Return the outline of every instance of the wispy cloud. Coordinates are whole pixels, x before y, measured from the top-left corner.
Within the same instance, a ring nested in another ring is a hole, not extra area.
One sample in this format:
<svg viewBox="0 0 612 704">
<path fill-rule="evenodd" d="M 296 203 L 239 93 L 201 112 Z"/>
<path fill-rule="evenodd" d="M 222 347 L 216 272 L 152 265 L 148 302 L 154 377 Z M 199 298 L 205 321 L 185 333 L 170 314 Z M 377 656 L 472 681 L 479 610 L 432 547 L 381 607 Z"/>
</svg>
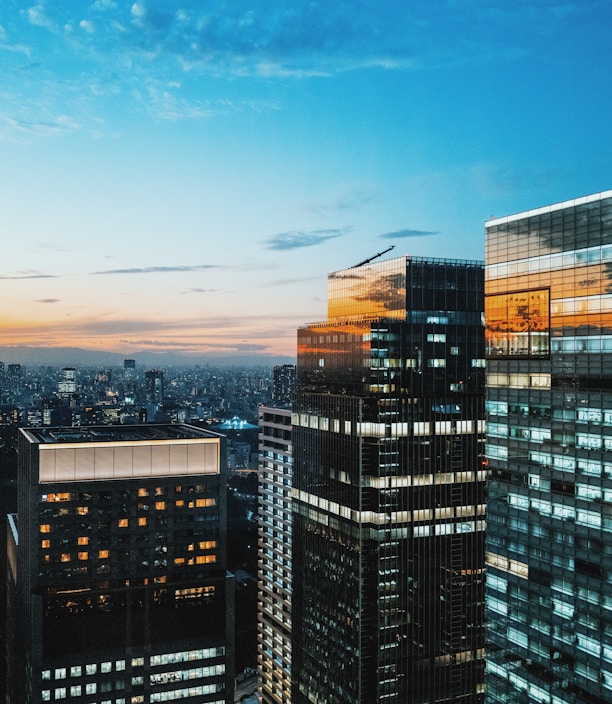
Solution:
<svg viewBox="0 0 612 704">
<path fill-rule="evenodd" d="M 10 280 L 33 279 L 38 279 L 55 278 L 55 276 L 48 274 L 44 274 L 38 271 L 32 270 L 27 270 L 23 271 L 7 274 L 0 274 L 0 280 Z"/>
<path fill-rule="evenodd" d="M 315 277 L 295 278 L 280 279 L 272 281 L 267 281 L 258 285 L 261 287 L 271 287 L 298 284 L 304 283 L 310 281 L 316 281 L 320 280 L 320 276 Z"/>
<path fill-rule="evenodd" d="M 400 230 L 388 232 L 378 235 L 378 239 L 399 239 L 417 237 L 431 236 L 440 234 L 440 231 L 432 231 L 413 229 L 403 229 Z"/>
<path fill-rule="evenodd" d="M 340 237 L 351 231 L 351 228 L 345 227 L 346 228 L 324 229 L 305 231 L 298 230 L 281 233 L 276 234 L 265 240 L 265 246 L 269 249 L 282 251 L 314 246 L 322 244 L 326 241 Z"/>
<path fill-rule="evenodd" d="M 63 252 L 75 251 L 76 248 L 68 247 L 56 241 L 41 241 L 35 244 L 37 245 L 32 249 L 45 252 Z"/>
<path fill-rule="evenodd" d="M 49 29 L 55 33 L 63 26 L 67 40 L 77 43 L 82 56 L 98 52 L 93 37 L 98 35 L 106 49 L 113 47 L 112 53 L 105 51 L 106 59 L 114 55 L 123 63 L 127 59 L 133 67 L 142 60 L 149 62 L 171 59 L 181 71 L 298 79 L 310 76 L 324 76 L 362 68 L 393 70 L 412 66 L 415 47 L 406 37 L 417 37 L 418 17 L 390 0 L 381 0 L 384 7 L 373 13 L 369 0 L 333 3 L 294 2 L 265 4 L 238 0 L 228 3 L 223 0 L 211 0 L 204 4 L 188 0 L 178 9 L 175 5 L 145 0 L 123 3 L 107 0 L 96 0 L 87 7 L 81 4 L 37 3 L 22 13 L 30 25 Z"/>
<path fill-rule="evenodd" d="M 214 103 L 210 102 L 189 100 L 180 94 L 181 84 L 175 81 L 165 82 L 154 80 L 147 83 L 143 90 L 137 89 L 134 93 L 134 97 L 142 104 L 149 114 L 160 119 L 174 122 L 187 119 L 209 119 L 222 113 L 226 114 L 234 110 L 230 103 L 218 101 Z"/>
<path fill-rule="evenodd" d="M 66 115 L 59 115 L 46 120 L 33 121 L 22 119 L 6 113 L 0 113 L 0 123 L 4 123 L 6 128 L 17 135 L 26 136 L 56 136 L 79 130 L 81 126 L 78 121 Z"/>
<path fill-rule="evenodd" d="M 93 275 L 139 274 L 170 273 L 179 273 L 201 271 L 225 268 L 227 267 L 220 265 L 186 265 L 184 266 L 160 266 L 144 267 L 140 268 L 136 267 L 123 269 L 118 269 L 104 270 L 92 272 Z"/>
<path fill-rule="evenodd" d="M 213 289 L 195 288 L 191 288 L 185 290 L 180 293 L 184 295 L 195 294 L 216 293 L 221 291 L 221 289 Z"/>
<path fill-rule="evenodd" d="M 297 2 L 286 5 L 256 5 L 239 0 L 229 4 L 214 0 L 204 5 L 186 3 L 181 10 L 141 1 L 131 4 L 129 17 L 122 16 L 122 24 L 130 28 L 123 38 L 147 53 L 148 57 L 157 58 L 164 54 L 176 56 L 186 70 L 229 70 L 239 75 L 256 74 L 268 77 L 302 77 L 306 75 L 321 75 L 366 65 L 396 68 L 410 59 L 399 31 L 393 25 L 393 20 L 405 26 L 410 14 L 390 3 L 384 12 L 371 13 L 363 2 L 326 4 Z"/>
<path fill-rule="evenodd" d="M 47 298 L 43 299 L 38 299 L 33 302 L 37 303 L 52 304 L 60 302 L 60 299 L 50 298 Z"/>
<path fill-rule="evenodd" d="M 51 29 L 55 26 L 53 21 L 46 15 L 46 9 L 43 4 L 38 4 L 27 9 L 26 11 L 28 20 L 32 25 Z"/>
</svg>

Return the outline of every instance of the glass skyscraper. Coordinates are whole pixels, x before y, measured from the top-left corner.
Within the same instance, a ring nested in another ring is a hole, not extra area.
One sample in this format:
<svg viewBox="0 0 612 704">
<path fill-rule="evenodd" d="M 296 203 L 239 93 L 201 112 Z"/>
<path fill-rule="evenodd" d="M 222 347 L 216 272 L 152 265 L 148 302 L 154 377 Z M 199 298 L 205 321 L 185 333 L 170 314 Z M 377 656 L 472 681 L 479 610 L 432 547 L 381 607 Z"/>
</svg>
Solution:
<svg viewBox="0 0 612 704">
<path fill-rule="evenodd" d="M 612 701 L 612 191 L 489 221 L 486 226 L 487 455 L 490 469 L 487 551 L 487 702 L 540 702 L 544 704 L 601 704 Z"/>
<path fill-rule="evenodd" d="M 293 417 L 294 468 L 293 501 L 292 675 L 294 703 L 349 704 L 451 702 L 458 704 L 478 703 L 483 698 L 484 502 L 484 405 L 483 266 L 478 262 L 401 257 L 330 273 L 328 320 L 298 331 L 298 391 Z"/>
</svg>

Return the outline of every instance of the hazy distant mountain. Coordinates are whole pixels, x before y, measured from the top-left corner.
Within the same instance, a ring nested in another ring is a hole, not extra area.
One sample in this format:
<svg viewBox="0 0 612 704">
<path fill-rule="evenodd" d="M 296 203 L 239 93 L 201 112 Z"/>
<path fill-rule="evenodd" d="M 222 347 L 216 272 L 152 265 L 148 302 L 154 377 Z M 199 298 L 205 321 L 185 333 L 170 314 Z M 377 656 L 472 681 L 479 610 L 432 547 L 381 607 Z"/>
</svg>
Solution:
<svg viewBox="0 0 612 704">
<path fill-rule="evenodd" d="M 260 354 L 242 354 L 218 356 L 212 355 L 184 355 L 173 353 L 140 352 L 131 354 L 120 354 L 102 351 L 95 351 L 69 347 L 53 348 L 40 348 L 24 346 L 0 346 L 0 361 L 6 364 L 19 363 L 25 366 L 50 366 L 57 367 L 66 366 L 87 367 L 96 366 L 109 367 L 122 366 L 125 358 L 135 359 L 138 366 L 193 366 L 197 365 L 226 366 L 271 366 L 279 364 L 294 364 L 296 360 L 290 357 Z"/>
</svg>

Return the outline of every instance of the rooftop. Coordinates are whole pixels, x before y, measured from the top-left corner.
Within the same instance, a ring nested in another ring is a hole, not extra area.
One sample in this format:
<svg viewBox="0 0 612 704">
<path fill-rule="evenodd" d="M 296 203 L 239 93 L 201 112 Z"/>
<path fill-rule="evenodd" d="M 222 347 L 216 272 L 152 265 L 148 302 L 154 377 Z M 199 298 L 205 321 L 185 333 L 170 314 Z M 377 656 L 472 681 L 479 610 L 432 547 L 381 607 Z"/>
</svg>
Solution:
<svg viewBox="0 0 612 704">
<path fill-rule="evenodd" d="M 157 441 L 220 437 L 218 433 L 185 424 L 142 424 L 135 425 L 90 426 L 82 427 L 44 427 L 23 428 L 22 432 L 28 437 L 31 442 L 43 444 L 65 443 L 118 442 Z"/>
<path fill-rule="evenodd" d="M 504 224 L 521 219 L 544 214 L 597 201 L 606 199 L 612 197 L 612 190 L 608 190 L 590 195 L 553 204 L 499 218 L 492 218 L 485 223 L 485 227 L 490 227 L 495 225 Z"/>
</svg>

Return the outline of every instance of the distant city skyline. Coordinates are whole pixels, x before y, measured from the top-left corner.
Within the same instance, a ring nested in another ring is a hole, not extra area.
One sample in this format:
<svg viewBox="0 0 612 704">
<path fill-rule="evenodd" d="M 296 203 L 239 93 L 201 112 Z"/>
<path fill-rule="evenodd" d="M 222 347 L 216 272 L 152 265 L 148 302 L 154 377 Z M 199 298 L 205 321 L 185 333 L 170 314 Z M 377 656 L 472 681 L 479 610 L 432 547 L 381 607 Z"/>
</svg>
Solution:
<svg viewBox="0 0 612 704">
<path fill-rule="evenodd" d="M 611 188 L 610 125 L 612 90 L 607 73 L 612 44 L 612 6 L 602 1 L 580 4 L 545 0 L 512 4 L 478 0 L 469 4 L 417 1 L 408 8 L 392 0 L 315 3 L 186 1 L 180 5 L 145 0 L 129 3 L 108 0 L 25 3 L 5 0 L 0 9 L 0 143 L 2 262 L 0 266 L 0 343 L 5 345 L 70 346 L 131 356 L 142 351 L 182 353 L 189 359 L 201 354 L 296 355 L 295 328 L 326 317 L 326 273 L 344 269 L 395 244 L 394 254 L 484 259 L 483 223 L 490 218 Z"/>
</svg>

